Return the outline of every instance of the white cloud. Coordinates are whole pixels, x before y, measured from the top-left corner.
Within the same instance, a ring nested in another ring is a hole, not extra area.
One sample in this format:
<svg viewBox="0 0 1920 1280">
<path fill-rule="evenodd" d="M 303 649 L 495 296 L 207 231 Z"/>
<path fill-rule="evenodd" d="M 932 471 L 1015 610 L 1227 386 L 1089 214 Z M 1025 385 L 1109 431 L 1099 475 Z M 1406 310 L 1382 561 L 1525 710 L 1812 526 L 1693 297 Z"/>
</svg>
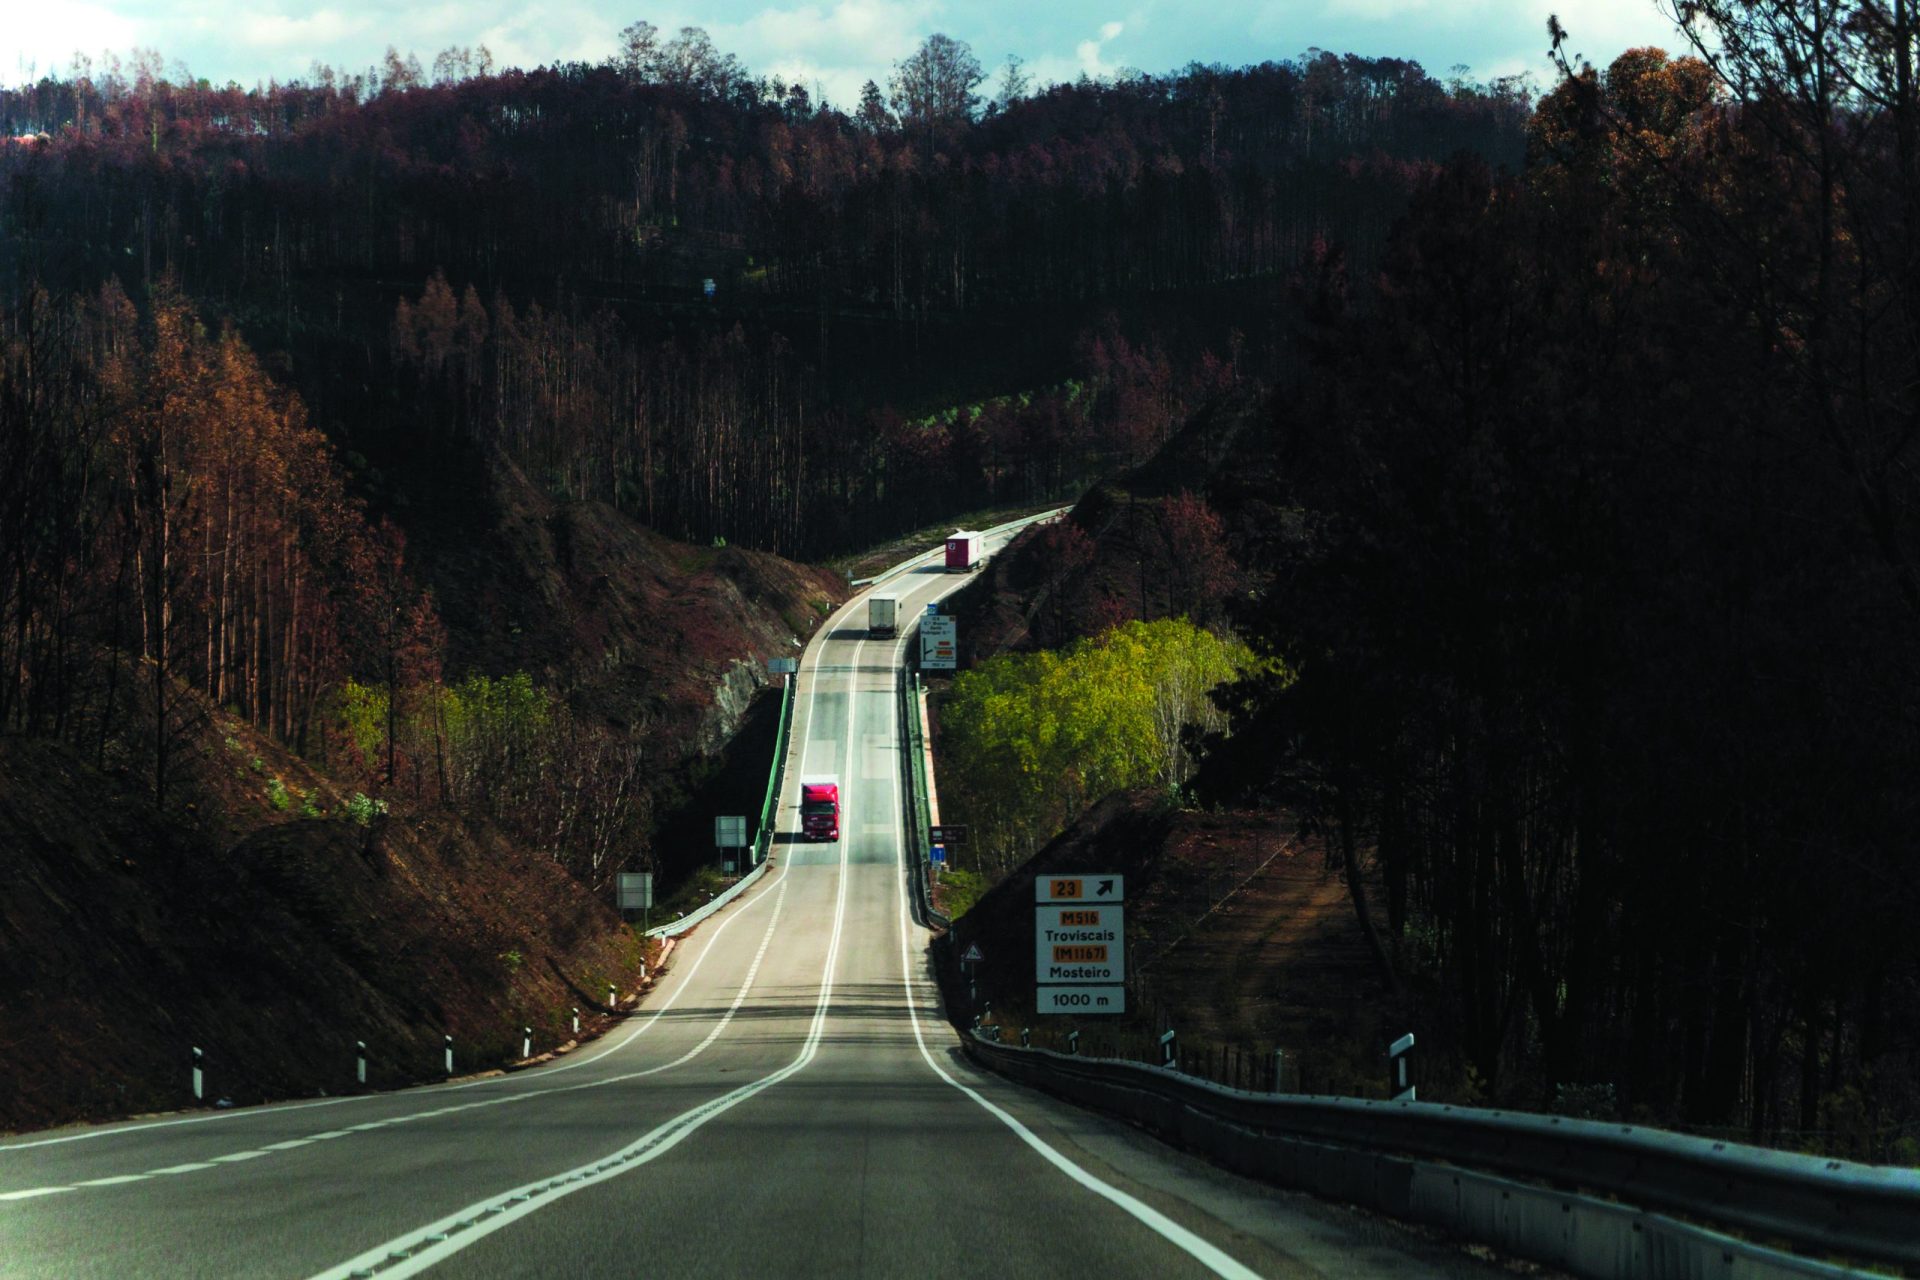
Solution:
<svg viewBox="0 0 1920 1280">
<path fill-rule="evenodd" d="M 77 52 L 96 59 L 109 52 L 124 56 L 135 46 L 152 42 L 142 24 L 107 7 L 82 0 L 52 0 L 51 4 L 23 0 L 9 6 L 9 14 L 0 21 L 0 81 L 14 82 L 53 72 L 65 75 Z"/>
<path fill-rule="evenodd" d="M 275 13 L 248 13 L 231 28 L 241 43 L 253 47 L 284 48 L 291 45 L 314 47 L 350 36 L 370 26 L 371 18 L 349 16 L 336 9 L 322 9 L 302 18 Z"/>
<path fill-rule="evenodd" d="M 811 94 L 823 94 L 840 109 L 849 110 L 857 103 L 861 87 L 869 78 L 884 87 L 894 63 L 908 56 L 937 25 L 938 6 L 931 0 L 841 0 L 831 5 L 805 4 L 789 8 L 766 8 L 739 22 L 706 24 L 718 48 L 736 54 L 752 73 L 804 84 Z"/>
<path fill-rule="evenodd" d="M 1109 21 L 1101 26 L 1098 37 L 1081 41 L 1075 47 L 1075 55 L 1079 72 L 1095 79 L 1112 76 L 1120 69 L 1116 66 L 1108 63 L 1103 56 L 1105 46 L 1119 36 L 1125 30 L 1125 24 L 1118 21 Z"/>
</svg>

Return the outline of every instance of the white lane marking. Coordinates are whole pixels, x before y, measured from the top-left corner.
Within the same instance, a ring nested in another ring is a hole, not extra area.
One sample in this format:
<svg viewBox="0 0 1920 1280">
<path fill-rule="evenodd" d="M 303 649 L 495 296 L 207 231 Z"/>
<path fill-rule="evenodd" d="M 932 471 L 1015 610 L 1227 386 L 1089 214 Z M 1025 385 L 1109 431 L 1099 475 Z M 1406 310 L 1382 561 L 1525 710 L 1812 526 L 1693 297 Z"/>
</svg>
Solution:
<svg viewBox="0 0 1920 1280">
<path fill-rule="evenodd" d="M 77 1133 L 0 1145 L 0 1155 L 10 1152 L 122 1136 L 150 1130 L 291 1113 L 302 1110 L 351 1104 L 391 1098 L 404 1095 L 383 1093 L 351 1096 L 300 1102 L 280 1102 L 216 1113 L 95 1128 Z M 615 1044 L 589 1055 L 575 1055 L 570 1061 L 543 1068 L 539 1074 L 544 1077 L 592 1063 L 624 1048 L 656 1021 L 657 1016 Z M 503 1083 L 502 1079 L 495 1078 L 455 1084 L 425 1084 L 414 1087 L 441 1094 Z M 1044 519 L 1057 512 L 1050 511 L 988 530 L 989 535 Z M 906 560 L 901 567 L 911 566 L 923 561 L 930 562 L 942 554 L 942 548 Z M 834 616 L 851 613 L 859 601 L 872 591 L 870 587 L 849 600 Z M 748 896 L 740 905 L 742 910 L 766 896 L 764 889 Z M 810 686 L 808 714 L 809 732 L 813 717 L 813 700 Z M 966 582 L 964 578 L 946 585 L 956 588 Z M 805 750 L 803 746 L 802 763 L 804 772 Z M 824 631 L 820 641 L 824 645 Z"/>
<path fill-rule="evenodd" d="M 48 1186 L 5 1193 L 0 1193 L 0 1201 L 22 1200 L 61 1193 L 75 1190 L 76 1186 Z"/>
<path fill-rule="evenodd" d="M 1258 1274 L 1207 1240 L 1133 1196 L 1092 1175 L 1045 1143 L 1017 1118 L 947 1072 L 931 1055 L 921 1028 L 913 984 L 908 939 L 913 926 L 906 891 L 907 878 L 905 864 L 896 859 L 903 991 L 920 1055 L 935 1074 L 1012 1129 L 1022 1141 L 1077 1184 L 1113 1203 L 1216 1274 L 1236 1280 L 1259 1280 Z M 891 771 L 895 812 L 901 804 L 898 766 Z M 901 843 L 895 838 L 896 855 L 902 853 Z"/>
<path fill-rule="evenodd" d="M 832 993 L 832 981 L 844 927 L 847 880 L 847 847 L 842 841 L 833 924 L 816 1009 L 801 1051 L 790 1063 L 765 1076 L 671 1118 L 619 1151 L 566 1171 L 544 1177 L 474 1203 L 414 1231 L 392 1239 L 321 1273 L 314 1280 L 342 1280 L 377 1268 L 381 1277 L 411 1277 L 457 1254 L 493 1232 L 572 1193 L 640 1167 L 666 1153 L 707 1122 L 803 1069 L 815 1056 L 823 1033 Z"/>
<path fill-rule="evenodd" d="M 679 1057 L 653 1067 L 577 1084 L 523 1091 L 424 1112 L 401 1115 L 340 1130 L 319 1133 L 266 1146 L 140 1173 L 83 1181 L 70 1186 L 47 1186 L 0 1194 L 0 1199 L 22 1199 L 86 1187 L 117 1186 L 161 1176 L 176 1175 L 210 1169 L 359 1133 L 371 1132 L 424 1118 L 507 1105 L 551 1095 L 602 1087 L 656 1074 L 689 1061 L 710 1046 L 731 1021 L 751 987 L 775 931 L 787 888 L 784 870 L 772 883 L 779 885 L 779 893 L 771 895 L 775 906 L 752 964 L 726 1012 L 702 1040 Z M 685 978 L 645 1025 L 650 1026 L 668 1011 L 689 986 L 692 977 L 714 946 L 709 943 Z M 744 913 L 734 913 L 710 936 L 715 939 Z"/>
<path fill-rule="evenodd" d="M 355 1103 L 403 1098 L 412 1091 L 358 1095 L 295 1103 L 275 1103 L 238 1110 L 112 1127 L 0 1146 L 0 1155 L 34 1148 L 142 1133 L 151 1130 L 245 1118 L 275 1117 L 309 1109 Z M 671 1004 L 672 1000 L 610 1045 L 570 1056 L 567 1061 L 540 1068 L 536 1073 L 509 1077 L 494 1077 L 455 1084 L 434 1084 L 415 1086 L 420 1091 L 432 1090 L 430 1101 L 449 1093 L 490 1086 L 511 1086 L 532 1079 L 542 1080 L 599 1061 L 622 1050 L 648 1031 Z M 736 919 L 768 898 L 777 877 L 743 899 L 708 936 L 709 942 L 685 974 L 675 995 L 689 983 L 722 931 Z M 444 1113 L 444 1110 L 400 1115 L 399 1120 Z M 320 1137 L 341 1136 L 337 1131 Z"/>
</svg>

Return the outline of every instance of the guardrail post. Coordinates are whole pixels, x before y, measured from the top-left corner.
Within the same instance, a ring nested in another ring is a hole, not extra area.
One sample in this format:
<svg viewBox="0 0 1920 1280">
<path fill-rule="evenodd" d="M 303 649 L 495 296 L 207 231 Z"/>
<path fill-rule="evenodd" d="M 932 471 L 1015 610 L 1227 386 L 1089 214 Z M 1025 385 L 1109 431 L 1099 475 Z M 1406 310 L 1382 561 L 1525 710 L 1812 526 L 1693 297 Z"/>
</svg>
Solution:
<svg viewBox="0 0 1920 1280">
<path fill-rule="evenodd" d="M 356 1078 L 359 1085 L 364 1086 L 367 1082 L 367 1064 L 368 1058 L 366 1046 L 364 1040 L 356 1040 Z"/>
<path fill-rule="evenodd" d="M 1388 1048 L 1389 1070 L 1389 1094 L 1393 1101 L 1416 1101 L 1416 1089 L 1409 1079 L 1410 1056 L 1415 1043 L 1415 1035 L 1409 1032 L 1393 1042 Z"/>
<path fill-rule="evenodd" d="M 1078 1051 L 1078 1041 L 1081 1034 L 1077 1029 L 1068 1034 L 1067 1039 L 1068 1053 L 1071 1055 L 1077 1055 Z"/>
<path fill-rule="evenodd" d="M 444 1038 L 444 1066 L 445 1074 L 452 1077 L 454 1070 L 453 1037 L 448 1033 Z"/>
<path fill-rule="evenodd" d="M 191 1084 L 193 1095 L 196 1101 L 200 1101 L 204 1099 L 203 1051 L 196 1046 L 191 1048 Z"/>
<path fill-rule="evenodd" d="M 1177 1044 L 1177 1037 L 1174 1029 L 1169 1028 L 1159 1039 L 1162 1055 L 1162 1066 L 1176 1068 Z"/>
</svg>

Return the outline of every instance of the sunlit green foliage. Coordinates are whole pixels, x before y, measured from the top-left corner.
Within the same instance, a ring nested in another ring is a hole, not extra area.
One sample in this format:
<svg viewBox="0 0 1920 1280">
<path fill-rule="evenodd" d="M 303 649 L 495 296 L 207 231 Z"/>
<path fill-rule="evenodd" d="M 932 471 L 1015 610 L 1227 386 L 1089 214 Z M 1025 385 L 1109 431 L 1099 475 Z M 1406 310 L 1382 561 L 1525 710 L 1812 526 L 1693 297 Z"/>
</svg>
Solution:
<svg viewBox="0 0 1920 1280">
<path fill-rule="evenodd" d="M 1215 636 L 1184 619 L 1128 623 L 1062 651 L 998 656 L 959 676 L 942 709 L 941 778 L 979 833 L 978 851 L 989 863 L 1003 868 L 1027 856 L 1086 806 L 1118 790 L 1155 785 L 1177 792 L 1193 774 L 1189 733 L 1218 731 L 1225 721 L 1207 694 L 1218 684 L 1252 671 L 1257 660 L 1243 644 Z"/>
</svg>

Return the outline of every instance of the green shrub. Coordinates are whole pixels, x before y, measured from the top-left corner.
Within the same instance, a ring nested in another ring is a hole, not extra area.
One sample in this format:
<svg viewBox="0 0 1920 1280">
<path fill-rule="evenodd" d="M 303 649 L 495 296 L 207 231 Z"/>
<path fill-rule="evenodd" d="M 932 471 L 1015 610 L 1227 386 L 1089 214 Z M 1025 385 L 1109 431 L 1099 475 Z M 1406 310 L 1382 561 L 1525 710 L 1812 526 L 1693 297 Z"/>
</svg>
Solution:
<svg viewBox="0 0 1920 1280">
<path fill-rule="evenodd" d="M 274 776 L 267 782 L 267 794 L 270 805 L 277 811 L 285 812 L 289 809 L 291 802 L 291 797 L 283 782 L 278 776 Z"/>
<path fill-rule="evenodd" d="M 374 816 L 387 814 L 388 807 L 385 801 L 371 798 L 360 792 L 355 792 L 353 796 L 345 802 L 343 809 L 347 817 L 362 826 L 368 825 Z"/>
</svg>

